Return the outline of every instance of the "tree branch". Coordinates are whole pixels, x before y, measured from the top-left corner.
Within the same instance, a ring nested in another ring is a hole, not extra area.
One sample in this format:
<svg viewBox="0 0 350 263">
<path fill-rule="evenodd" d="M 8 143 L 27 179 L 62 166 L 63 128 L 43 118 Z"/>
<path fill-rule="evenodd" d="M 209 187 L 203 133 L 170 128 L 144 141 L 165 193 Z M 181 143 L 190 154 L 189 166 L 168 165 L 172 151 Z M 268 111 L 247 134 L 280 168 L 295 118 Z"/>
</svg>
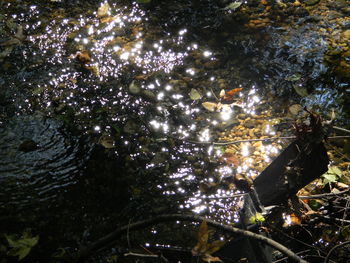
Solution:
<svg viewBox="0 0 350 263">
<path fill-rule="evenodd" d="M 330 257 L 332 253 L 335 249 L 339 248 L 348 244 L 350 244 L 350 241 L 346 241 L 333 247 L 328 253 L 324 261 L 324 263 L 328 263 L 330 259 Z"/>
<path fill-rule="evenodd" d="M 343 194 L 348 193 L 350 191 L 350 187 L 349 189 L 347 189 L 343 191 L 341 191 L 337 193 L 327 193 L 314 195 L 306 196 L 298 196 L 298 198 L 303 200 L 312 199 L 318 199 L 330 197 L 339 196 Z"/>
<path fill-rule="evenodd" d="M 303 260 L 293 252 L 286 247 L 279 243 L 273 240 L 262 235 L 257 234 L 250 231 L 244 230 L 237 228 L 229 226 L 224 225 L 214 221 L 200 216 L 194 215 L 170 214 L 168 215 L 162 215 L 149 219 L 140 221 L 124 226 L 118 228 L 114 231 L 98 240 L 85 247 L 81 248 L 77 255 L 79 262 L 83 262 L 87 258 L 95 251 L 99 249 L 103 248 L 107 246 L 129 230 L 132 231 L 140 229 L 160 223 L 165 222 L 179 220 L 177 221 L 182 221 L 201 222 L 205 220 L 207 224 L 215 228 L 220 229 L 227 232 L 242 235 L 260 241 L 274 248 L 287 256 L 296 262 L 303 263 L 307 263 L 307 261 Z"/>
</svg>

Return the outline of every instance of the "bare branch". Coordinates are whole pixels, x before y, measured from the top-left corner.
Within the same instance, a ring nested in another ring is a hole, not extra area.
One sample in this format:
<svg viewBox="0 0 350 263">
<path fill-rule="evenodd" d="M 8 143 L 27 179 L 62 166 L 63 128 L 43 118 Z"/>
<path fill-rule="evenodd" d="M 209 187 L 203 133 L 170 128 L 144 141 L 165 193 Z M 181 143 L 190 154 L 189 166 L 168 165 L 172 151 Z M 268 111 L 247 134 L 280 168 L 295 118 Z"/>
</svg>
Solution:
<svg viewBox="0 0 350 263">
<path fill-rule="evenodd" d="M 343 191 L 341 191 L 337 193 L 327 193 L 314 195 L 306 196 L 298 196 L 298 198 L 303 199 L 301 200 L 314 199 L 320 199 L 330 197 L 340 196 L 341 195 L 349 192 L 350 191 L 350 187 L 349 189 L 347 189 Z"/>
<path fill-rule="evenodd" d="M 159 223 L 178 220 L 178 221 L 182 221 L 201 222 L 205 220 L 207 224 L 215 228 L 220 229 L 227 232 L 242 235 L 260 241 L 274 248 L 287 256 L 296 262 L 303 263 L 307 263 L 307 261 L 303 260 L 293 252 L 286 247 L 279 243 L 273 240 L 262 235 L 257 234 L 250 231 L 244 230 L 237 228 L 221 224 L 212 220 L 200 216 L 194 215 L 170 214 L 168 215 L 161 215 L 150 219 L 139 221 L 135 223 L 120 227 L 111 233 L 103 237 L 95 242 L 91 244 L 86 247 L 81 248 L 78 254 L 78 261 L 82 262 L 94 252 L 102 248 L 106 247 L 112 242 L 119 238 L 121 235 L 126 233 L 128 229 L 131 231 L 145 228 Z"/>
</svg>

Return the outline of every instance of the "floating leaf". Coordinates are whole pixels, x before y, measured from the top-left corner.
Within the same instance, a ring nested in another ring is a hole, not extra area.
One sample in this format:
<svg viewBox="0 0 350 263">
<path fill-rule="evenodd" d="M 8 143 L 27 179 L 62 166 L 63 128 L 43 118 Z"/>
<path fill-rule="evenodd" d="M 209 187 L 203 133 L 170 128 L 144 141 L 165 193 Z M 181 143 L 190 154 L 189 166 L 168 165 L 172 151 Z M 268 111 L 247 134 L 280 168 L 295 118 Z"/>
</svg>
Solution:
<svg viewBox="0 0 350 263">
<path fill-rule="evenodd" d="M 13 236 L 5 235 L 5 237 L 10 246 L 11 247 L 12 247 L 8 253 L 9 256 L 17 256 L 19 261 L 20 260 L 21 260 L 27 256 L 30 252 L 33 246 L 34 247 L 38 242 L 39 238 L 38 236 L 32 237 L 27 233 L 25 232 L 23 235 L 23 237 L 18 239 Z"/>
<path fill-rule="evenodd" d="M 234 2 L 232 3 L 231 3 L 227 6 L 223 9 L 225 10 L 234 10 L 241 6 L 242 4 L 242 2 Z"/>
<path fill-rule="evenodd" d="M 137 0 L 138 3 L 142 4 L 146 4 L 151 2 L 151 0 Z"/>
<path fill-rule="evenodd" d="M 195 89 L 191 89 L 190 93 L 189 94 L 190 98 L 193 100 L 197 100 L 201 99 L 202 95 Z"/>
<path fill-rule="evenodd" d="M 202 106 L 209 111 L 213 112 L 217 110 L 218 106 L 218 104 L 213 102 L 204 102 L 203 101 Z"/>
</svg>

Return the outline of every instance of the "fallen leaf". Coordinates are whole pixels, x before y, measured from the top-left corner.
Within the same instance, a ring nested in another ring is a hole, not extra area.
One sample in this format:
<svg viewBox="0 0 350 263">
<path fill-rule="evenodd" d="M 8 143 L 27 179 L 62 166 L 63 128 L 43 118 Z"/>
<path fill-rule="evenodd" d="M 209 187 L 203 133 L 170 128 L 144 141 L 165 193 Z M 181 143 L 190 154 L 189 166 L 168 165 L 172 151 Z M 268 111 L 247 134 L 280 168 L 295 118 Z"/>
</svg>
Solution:
<svg viewBox="0 0 350 263">
<path fill-rule="evenodd" d="M 223 262 L 220 258 L 211 256 L 210 254 L 205 254 L 202 258 L 202 260 L 209 263 L 214 262 Z"/>
<path fill-rule="evenodd" d="M 307 89 L 304 87 L 297 85 L 293 85 L 293 87 L 297 94 L 303 97 L 305 97 L 309 95 Z"/>
<path fill-rule="evenodd" d="M 234 2 L 232 3 L 231 3 L 227 6 L 223 9 L 225 10 L 234 10 L 241 6 L 242 4 L 242 2 Z"/>
<path fill-rule="evenodd" d="M 236 89 L 232 89 L 226 92 L 226 96 L 232 96 L 236 93 L 242 90 L 244 88 L 234 88 Z"/>
<path fill-rule="evenodd" d="M 218 108 L 218 104 L 213 102 L 203 102 L 202 105 L 206 110 L 213 112 L 217 110 Z"/>
<path fill-rule="evenodd" d="M 193 100 L 198 100 L 202 98 L 202 95 L 197 91 L 199 90 L 193 89 L 192 88 L 189 94 L 190 98 Z"/>
<path fill-rule="evenodd" d="M 207 247 L 206 254 L 210 254 L 209 255 L 214 253 L 220 249 L 220 248 L 227 242 L 219 240 L 216 240 L 211 243 L 207 245 Z"/>
<path fill-rule="evenodd" d="M 101 18 L 102 17 L 109 15 L 110 9 L 110 4 L 109 6 L 108 2 L 105 2 L 103 5 L 98 8 L 97 13 L 97 17 Z"/>
<path fill-rule="evenodd" d="M 220 157 L 220 161 L 221 160 L 227 164 L 229 165 L 232 164 L 236 166 L 239 165 L 239 161 L 236 156 L 235 153 L 228 151 L 227 151 Z"/>
<path fill-rule="evenodd" d="M 91 57 L 88 51 L 86 50 L 82 50 L 84 51 L 78 51 L 75 56 L 78 61 L 84 64 L 91 62 Z"/>
</svg>

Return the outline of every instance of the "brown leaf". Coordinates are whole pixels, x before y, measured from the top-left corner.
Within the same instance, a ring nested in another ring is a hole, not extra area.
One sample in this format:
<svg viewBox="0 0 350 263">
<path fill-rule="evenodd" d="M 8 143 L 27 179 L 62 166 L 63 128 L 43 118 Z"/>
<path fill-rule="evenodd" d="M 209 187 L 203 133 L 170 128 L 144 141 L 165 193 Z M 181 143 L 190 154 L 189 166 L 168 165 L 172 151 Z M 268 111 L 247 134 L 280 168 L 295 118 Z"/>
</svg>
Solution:
<svg viewBox="0 0 350 263">
<path fill-rule="evenodd" d="M 91 57 L 88 51 L 86 50 L 81 51 L 77 52 L 75 56 L 79 62 L 83 63 L 84 64 L 91 62 Z"/>
<path fill-rule="evenodd" d="M 197 235 L 197 242 L 196 246 L 192 249 L 192 255 L 196 256 L 200 256 L 201 255 L 206 251 L 209 234 L 208 231 L 208 227 L 206 221 L 203 221 L 199 227 Z"/>
<path fill-rule="evenodd" d="M 233 152 L 228 151 L 224 153 L 220 158 L 220 160 L 221 160 L 227 164 L 229 165 L 232 164 L 237 166 L 239 165 L 239 161 L 236 156 Z"/>
<path fill-rule="evenodd" d="M 211 243 L 207 245 L 206 255 L 207 254 L 212 254 L 219 250 L 226 242 L 220 240 L 216 240 Z"/>
</svg>

